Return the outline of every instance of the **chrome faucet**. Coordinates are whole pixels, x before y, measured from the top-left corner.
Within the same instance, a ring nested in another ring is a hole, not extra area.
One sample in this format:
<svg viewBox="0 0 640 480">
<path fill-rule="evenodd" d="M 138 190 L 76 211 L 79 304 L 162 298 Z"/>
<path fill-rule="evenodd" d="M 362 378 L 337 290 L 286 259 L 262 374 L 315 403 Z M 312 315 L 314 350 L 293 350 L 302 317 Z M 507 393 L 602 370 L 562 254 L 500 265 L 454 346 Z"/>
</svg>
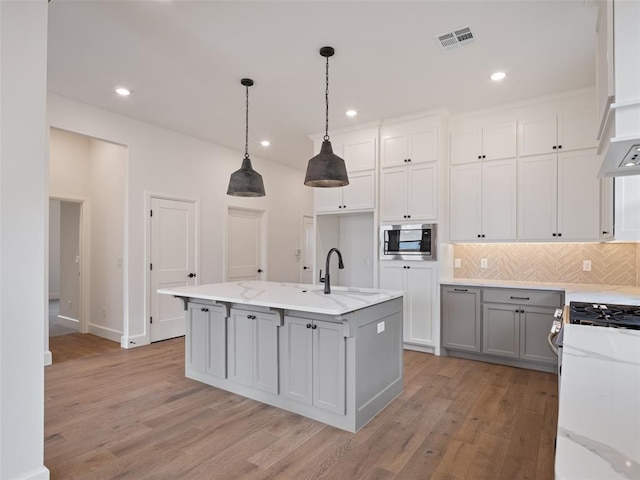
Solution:
<svg viewBox="0 0 640 480">
<path fill-rule="evenodd" d="M 325 278 L 322 277 L 322 271 L 320 271 L 320 282 L 324 282 L 324 294 L 331 294 L 330 281 L 330 259 L 333 252 L 337 253 L 339 262 L 338 267 L 340 269 L 344 269 L 344 266 L 341 253 L 337 248 L 333 248 L 329 250 L 326 258 L 325 273 Z"/>
</svg>

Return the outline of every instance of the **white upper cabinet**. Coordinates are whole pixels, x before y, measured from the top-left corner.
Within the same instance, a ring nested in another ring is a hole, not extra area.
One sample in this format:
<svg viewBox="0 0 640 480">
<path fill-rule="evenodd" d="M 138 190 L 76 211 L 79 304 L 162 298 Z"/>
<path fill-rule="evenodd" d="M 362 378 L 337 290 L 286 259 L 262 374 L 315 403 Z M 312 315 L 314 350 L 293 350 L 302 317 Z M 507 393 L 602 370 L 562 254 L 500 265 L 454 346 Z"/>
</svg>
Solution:
<svg viewBox="0 0 640 480">
<path fill-rule="evenodd" d="M 600 205 L 601 185 L 597 175 L 601 158 L 596 155 L 594 149 L 556 154 L 519 158 L 518 219 L 518 239 L 529 241 L 595 241 L 600 239 Z"/>
<path fill-rule="evenodd" d="M 318 213 L 342 213 L 353 211 L 373 210 L 375 206 L 375 176 L 377 141 L 377 129 L 366 129 L 365 130 L 336 135 L 331 140 L 334 153 L 344 159 L 350 182 L 348 186 L 339 188 L 314 188 L 314 211 Z M 318 139 L 315 143 L 315 151 L 318 152 L 322 143 L 322 139 Z"/>
<path fill-rule="evenodd" d="M 380 219 L 385 222 L 390 221 L 423 220 L 436 220 L 438 215 L 438 171 L 436 163 L 424 163 L 421 164 L 382 169 L 381 176 Z"/>
<path fill-rule="evenodd" d="M 516 156 L 516 121 L 489 124 L 478 127 L 456 130 L 451 133 L 451 164 L 453 165 L 469 163 L 486 160 L 494 160 L 512 158 Z"/>
<path fill-rule="evenodd" d="M 427 162 L 436 162 L 438 158 L 438 125 L 429 120 L 417 120 L 393 124 L 382 127 L 380 132 L 381 154 L 381 167 L 383 168 Z"/>
<path fill-rule="evenodd" d="M 597 133 L 595 105 L 584 105 L 574 106 L 561 109 L 560 113 L 550 112 L 542 112 L 523 119 L 518 122 L 518 156 L 536 155 L 597 147 Z"/>
<path fill-rule="evenodd" d="M 615 177 L 615 239 L 625 241 L 640 242 L 640 175 L 633 176 Z"/>
<path fill-rule="evenodd" d="M 510 159 L 489 162 L 455 166 L 451 168 L 450 236 L 452 241 L 507 241 L 516 240 L 516 159 Z"/>
</svg>

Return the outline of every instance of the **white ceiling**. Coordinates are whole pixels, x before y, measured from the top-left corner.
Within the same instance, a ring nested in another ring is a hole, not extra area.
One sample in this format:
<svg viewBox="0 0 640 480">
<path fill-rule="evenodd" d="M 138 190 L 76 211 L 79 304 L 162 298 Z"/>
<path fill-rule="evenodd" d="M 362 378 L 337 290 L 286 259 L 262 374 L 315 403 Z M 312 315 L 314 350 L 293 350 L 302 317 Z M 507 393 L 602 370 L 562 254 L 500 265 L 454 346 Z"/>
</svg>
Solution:
<svg viewBox="0 0 640 480">
<path fill-rule="evenodd" d="M 49 6 L 48 91 L 242 151 L 244 144 L 244 90 L 239 79 L 250 76 L 256 83 L 250 90 L 250 153 L 303 169 L 313 152 L 308 135 L 324 130 L 324 59 L 317 52 L 322 45 L 334 46 L 336 54 L 330 61 L 330 131 L 372 121 L 446 106 L 452 114 L 595 85 L 595 28 L 597 9 L 592 1 L 578 0 L 529 1 L 525 0 L 491 1 L 207 1 L 153 0 L 145 1 L 53 0 Z M 454 51 L 441 51 L 433 36 L 462 26 L 471 26 L 477 43 Z M 501 84 L 489 81 L 489 74 L 500 69 L 509 75 Z M 114 94 L 114 86 L 126 86 L 134 92 L 127 98 Z M 351 107 L 359 111 L 357 118 L 347 118 L 343 113 Z M 264 137 L 273 142 L 269 148 L 259 146 Z"/>
</svg>

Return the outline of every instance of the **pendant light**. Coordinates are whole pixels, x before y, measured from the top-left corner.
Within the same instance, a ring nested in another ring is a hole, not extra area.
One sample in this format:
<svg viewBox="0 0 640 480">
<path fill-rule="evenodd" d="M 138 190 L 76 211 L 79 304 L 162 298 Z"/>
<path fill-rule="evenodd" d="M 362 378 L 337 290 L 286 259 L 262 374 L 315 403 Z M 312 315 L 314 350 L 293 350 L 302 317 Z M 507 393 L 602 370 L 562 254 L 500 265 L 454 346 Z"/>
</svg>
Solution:
<svg viewBox="0 0 640 480">
<path fill-rule="evenodd" d="M 322 47 L 320 50 L 320 55 L 326 58 L 325 118 L 325 134 L 321 148 L 320 153 L 309 160 L 306 173 L 304 184 L 313 187 L 341 187 L 349 184 L 348 177 L 344 160 L 338 156 L 334 154 L 332 148 L 328 133 L 328 128 L 329 104 L 328 97 L 329 75 L 329 57 L 333 56 L 335 52 L 334 48 L 330 47 Z"/>
<path fill-rule="evenodd" d="M 265 191 L 262 176 L 252 168 L 251 162 L 248 151 L 248 122 L 249 100 L 248 87 L 254 84 L 253 79 L 243 78 L 240 83 L 246 88 L 245 145 L 245 152 L 241 168 L 233 173 L 230 178 L 227 194 L 232 196 L 251 197 L 260 197 L 265 196 Z"/>
</svg>

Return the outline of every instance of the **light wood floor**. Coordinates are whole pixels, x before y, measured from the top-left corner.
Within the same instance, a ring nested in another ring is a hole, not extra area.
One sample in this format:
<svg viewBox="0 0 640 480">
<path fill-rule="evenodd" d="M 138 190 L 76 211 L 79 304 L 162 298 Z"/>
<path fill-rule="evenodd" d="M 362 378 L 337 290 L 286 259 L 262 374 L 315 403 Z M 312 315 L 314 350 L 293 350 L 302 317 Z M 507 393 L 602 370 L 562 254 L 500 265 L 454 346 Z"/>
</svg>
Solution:
<svg viewBox="0 0 640 480">
<path fill-rule="evenodd" d="M 306 479 L 428 479 L 439 480 L 552 479 L 557 408 L 557 377 L 551 374 L 406 351 L 404 393 L 355 435 L 184 378 L 184 340 L 180 338 L 130 350 L 105 348 L 104 340 L 88 335 L 74 335 L 82 345 L 83 355 L 46 367 L 45 428 L 45 464 L 51 471 L 51 480 L 70 479 L 94 480 L 193 479 L 301 480 Z M 65 350 L 52 340 L 50 347 L 56 360 L 56 349 Z"/>
</svg>

